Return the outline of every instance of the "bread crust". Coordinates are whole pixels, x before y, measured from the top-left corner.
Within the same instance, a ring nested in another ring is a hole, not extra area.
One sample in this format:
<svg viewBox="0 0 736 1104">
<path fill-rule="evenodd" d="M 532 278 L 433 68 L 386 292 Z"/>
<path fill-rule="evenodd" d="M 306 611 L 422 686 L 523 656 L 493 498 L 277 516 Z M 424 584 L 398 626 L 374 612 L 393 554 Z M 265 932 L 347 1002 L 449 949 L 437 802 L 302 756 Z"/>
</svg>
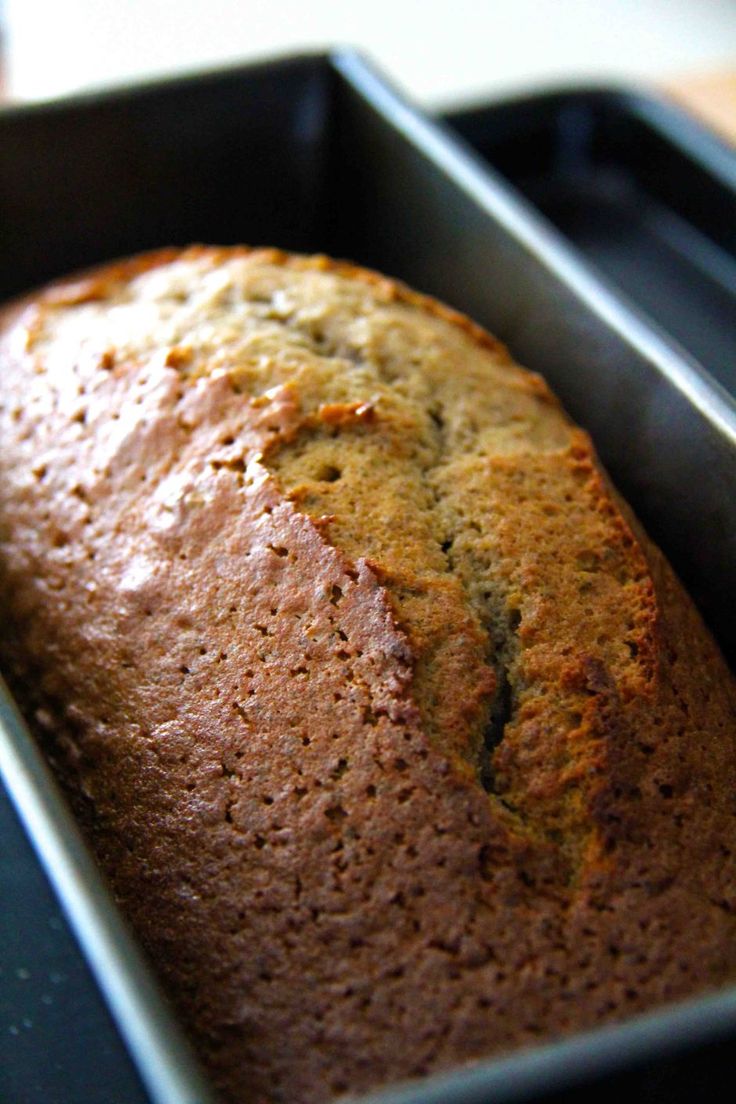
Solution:
<svg viewBox="0 0 736 1104">
<path fill-rule="evenodd" d="M 110 882 L 226 1100 L 311 1102 L 456 1065 L 618 1018 L 727 982 L 735 976 L 736 694 L 732 676 L 661 553 L 624 517 L 586 434 L 571 424 L 541 379 L 515 366 L 504 347 L 464 316 L 389 279 L 349 264 L 262 249 L 198 247 L 158 251 L 62 281 L 9 307 L 0 320 L 0 600 L 7 626 L 0 657 L 14 692 L 68 792 Z"/>
</svg>

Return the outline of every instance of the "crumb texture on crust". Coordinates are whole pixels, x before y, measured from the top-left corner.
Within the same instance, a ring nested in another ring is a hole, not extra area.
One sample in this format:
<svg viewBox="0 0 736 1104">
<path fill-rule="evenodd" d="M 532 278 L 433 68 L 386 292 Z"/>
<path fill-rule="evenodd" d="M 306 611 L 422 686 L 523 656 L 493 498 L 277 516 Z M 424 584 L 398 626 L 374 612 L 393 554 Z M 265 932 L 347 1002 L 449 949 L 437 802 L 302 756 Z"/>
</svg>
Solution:
<svg viewBox="0 0 736 1104">
<path fill-rule="evenodd" d="M 0 597 L 4 619 L 2 668 L 69 793 L 107 875 L 226 1099 L 314 1103 L 566 1033 L 724 983 L 736 975 L 735 872 L 736 712 L 733 680 L 666 562 L 622 517 L 585 433 L 570 424 L 540 379 L 514 365 L 502 347 L 457 314 L 384 278 L 320 258 L 203 247 L 134 259 L 57 285 L 7 311 L 0 336 Z"/>
</svg>

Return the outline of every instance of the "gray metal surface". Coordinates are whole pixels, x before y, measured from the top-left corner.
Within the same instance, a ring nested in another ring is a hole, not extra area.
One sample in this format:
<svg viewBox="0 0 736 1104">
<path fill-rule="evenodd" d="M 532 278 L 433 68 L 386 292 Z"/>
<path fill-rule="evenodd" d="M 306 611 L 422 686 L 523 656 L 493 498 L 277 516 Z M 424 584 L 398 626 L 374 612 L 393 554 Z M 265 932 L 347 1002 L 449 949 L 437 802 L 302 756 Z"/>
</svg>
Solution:
<svg viewBox="0 0 736 1104">
<path fill-rule="evenodd" d="M 736 388 L 736 150 L 681 110 L 650 91 L 591 85 L 553 89 L 474 106 L 445 116 L 445 121 L 562 233 L 578 254 L 651 320 L 671 334 L 734 395 Z"/>
</svg>

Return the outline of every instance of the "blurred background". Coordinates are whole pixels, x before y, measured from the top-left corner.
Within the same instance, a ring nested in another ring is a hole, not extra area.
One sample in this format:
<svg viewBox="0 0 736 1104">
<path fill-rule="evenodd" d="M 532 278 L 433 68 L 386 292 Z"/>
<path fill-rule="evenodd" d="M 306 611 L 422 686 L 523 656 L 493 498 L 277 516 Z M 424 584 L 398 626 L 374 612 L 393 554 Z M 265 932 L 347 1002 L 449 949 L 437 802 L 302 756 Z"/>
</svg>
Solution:
<svg viewBox="0 0 736 1104">
<path fill-rule="evenodd" d="M 431 107 L 464 103 L 524 88 L 560 83 L 618 81 L 657 84 L 676 88 L 685 82 L 697 104 L 699 96 L 711 105 L 730 100 L 730 111 L 736 114 L 736 0 L 453 0 L 437 3 L 424 0 L 103 0 L 0 0 L 0 18 L 4 23 L 4 89 L 6 97 L 29 99 L 59 95 L 72 90 L 337 43 L 360 45 L 413 97 Z"/>
</svg>

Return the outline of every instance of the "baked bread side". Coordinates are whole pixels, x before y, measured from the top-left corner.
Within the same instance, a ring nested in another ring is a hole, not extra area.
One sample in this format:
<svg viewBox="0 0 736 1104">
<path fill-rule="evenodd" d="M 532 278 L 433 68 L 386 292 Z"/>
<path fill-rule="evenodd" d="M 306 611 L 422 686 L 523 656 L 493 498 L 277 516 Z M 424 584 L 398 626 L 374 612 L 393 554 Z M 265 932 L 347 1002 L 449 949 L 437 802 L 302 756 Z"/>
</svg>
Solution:
<svg viewBox="0 0 736 1104">
<path fill-rule="evenodd" d="M 571 425 L 541 380 L 515 366 L 502 347 L 462 317 L 383 278 L 345 265 L 265 251 L 198 248 L 147 255 L 56 286 L 7 311 L 0 341 L 2 667 L 77 809 L 104 870 L 223 1093 L 231 1100 L 316 1101 L 537 1042 L 724 983 L 736 975 L 736 824 L 736 696 L 732 677 L 663 558 L 621 513 L 584 433 Z"/>
</svg>

